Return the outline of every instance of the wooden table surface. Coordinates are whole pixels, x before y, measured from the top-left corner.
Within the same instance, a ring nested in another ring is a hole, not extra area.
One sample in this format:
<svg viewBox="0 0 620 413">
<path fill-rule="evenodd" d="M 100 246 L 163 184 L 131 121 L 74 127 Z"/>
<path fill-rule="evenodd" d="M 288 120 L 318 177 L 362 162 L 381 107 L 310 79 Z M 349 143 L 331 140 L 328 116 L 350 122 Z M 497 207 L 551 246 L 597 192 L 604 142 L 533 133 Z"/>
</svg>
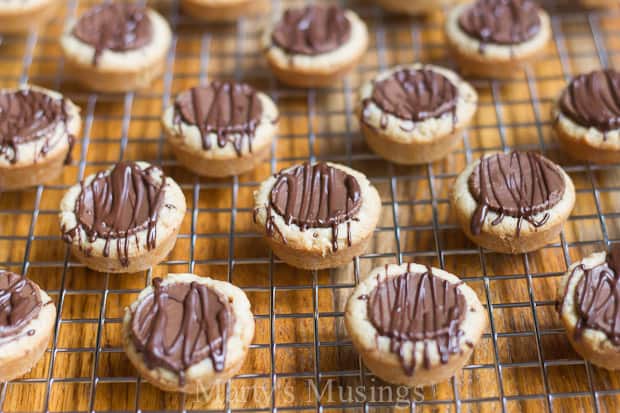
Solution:
<svg viewBox="0 0 620 413">
<path fill-rule="evenodd" d="M 486 412 L 619 411 L 620 375 L 585 364 L 569 345 L 554 308 L 556 284 L 569 263 L 620 239 L 620 165 L 603 167 L 572 162 L 559 151 L 550 129 L 550 106 L 568 78 L 580 72 L 617 63 L 620 46 L 620 13 L 587 13 L 572 6 L 556 8 L 552 0 L 554 37 L 542 58 L 512 82 L 475 81 L 481 102 L 474 124 L 452 155 L 429 166 L 396 167 L 369 153 L 353 116 L 360 84 L 391 65 L 419 61 L 453 66 L 444 44 L 441 13 L 422 20 L 387 16 L 369 2 L 342 2 L 357 9 L 371 29 L 371 47 L 358 68 L 344 81 L 324 90 L 294 90 L 278 84 L 267 69 L 259 48 L 261 20 L 245 20 L 233 26 L 201 25 L 179 15 L 176 0 L 153 2 L 173 24 L 177 33 L 165 76 L 146 91 L 116 96 L 88 94 L 66 80 L 57 40 L 67 21 L 92 3 L 72 0 L 64 2 L 56 20 L 42 32 L 4 38 L 0 50 L 0 83 L 7 88 L 27 81 L 63 91 L 81 106 L 85 128 L 75 148 L 73 165 L 65 167 L 62 177 L 42 187 L 0 195 L 0 267 L 25 273 L 52 294 L 59 310 L 56 332 L 44 357 L 28 376 L 0 386 L 0 412 L 60 411 L 244 410 L 313 410 L 320 405 L 327 411 L 380 411 L 397 402 L 404 410 Z M 412 261 L 440 266 L 460 276 L 478 293 L 492 320 L 467 367 L 450 382 L 411 392 L 376 381 L 363 367 L 343 327 L 343 306 L 357 280 L 378 264 Z M 123 310 L 154 275 L 162 276 L 170 272 L 189 272 L 228 280 L 245 289 L 253 305 L 257 325 L 255 340 L 240 375 L 210 394 L 190 397 L 160 391 L 139 379 L 120 348 L 120 322 Z M 57 215 L 60 199 L 69 185 L 121 159 L 144 160 L 159 164 L 183 187 L 189 208 L 177 244 L 167 260 L 146 273 L 113 275 L 90 272 L 73 259 L 60 238 Z M 327 159 L 347 164 L 369 175 L 383 199 L 382 217 L 368 253 L 342 269 L 312 272 L 293 269 L 274 258 L 251 226 L 252 194 L 259 182 L 280 168 L 310 159 Z M 525 255 L 509 256 L 483 251 L 465 239 L 446 200 L 455 177 L 467 163 L 485 153 L 509 148 L 540 150 L 566 168 L 577 188 L 577 204 L 561 237 L 543 250 Z M 280 131 L 271 159 L 253 172 L 236 178 L 215 180 L 197 178 L 177 164 L 162 137 L 158 116 L 178 92 L 209 78 L 235 78 L 269 92 L 281 108 Z M 276 8 L 303 1 L 273 1 Z"/>
</svg>

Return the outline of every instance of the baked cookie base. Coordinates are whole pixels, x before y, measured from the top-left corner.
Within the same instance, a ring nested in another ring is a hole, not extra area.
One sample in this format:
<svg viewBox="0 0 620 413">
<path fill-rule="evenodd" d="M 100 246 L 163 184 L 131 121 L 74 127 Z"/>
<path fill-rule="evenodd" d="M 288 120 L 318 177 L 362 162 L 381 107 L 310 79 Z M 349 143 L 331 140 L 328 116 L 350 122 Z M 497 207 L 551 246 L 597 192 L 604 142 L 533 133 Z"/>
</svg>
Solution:
<svg viewBox="0 0 620 413">
<path fill-rule="evenodd" d="M 181 0 L 181 8 L 185 14 L 197 19 L 212 22 L 222 21 L 223 22 L 233 22 L 244 16 L 251 16 L 263 14 L 267 14 L 271 8 L 271 2 L 268 0 Z"/>
<path fill-rule="evenodd" d="M 577 138 L 569 134 L 565 130 L 554 123 L 553 129 L 560 143 L 562 150 L 574 159 L 584 161 L 588 161 L 594 163 L 605 164 L 616 163 L 620 162 L 620 150 L 616 150 L 609 148 L 602 148 L 591 145 L 582 139 Z"/>
<path fill-rule="evenodd" d="M 5 11 L 0 13 L 0 33 L 7 33 L 11 34 L 18 33 L 23 33 L 38 28 L 46 23 L 54 17 L 61 3 L 61 0 L 46 0 L 35 6 L 13 11 Z"/>
<path fill-rule="evenodd" d="M 426 164 L 443 158 L 448 155 L 457 144 L 462 135 L 462 129 L 457 129 L 451 134 L 441 136 L 427 142 L 416 141 L 408 142 L 400 142 L 395 140 L 388 135 L 362 122 L 361 129 L 368 145 L 373 151 L 382 157 L 392 162 L 405 165 Z"/>
<path fill-rule="evenodd" d="M 321 71 L 314 71 L 304 70 L 300 68 L 291 68 L 282 66 L 276 59 L 272 59 L 268 54 L 267 60 L 274 74 L 279 81 L 287 85 L 304 88 L 321 87 L 327 87 L 332 85 L 340 80 L 358 64 L 363 54 L 360 54 L 344 65 L 337 66 L 330 68 L 325 68 Z"/>
<path fill-rule="evenodd" d="M 58 144 L 65 145 L 64 149 L 49 156 L 42 157 L 37 163 L 18 165 L 10 165 L 6 166 L 0 165 L 0 189 L 8 191 L 17 190 L 31 187 L 55 180 L 63 171 L 65 160 L 69 150 L 69 146 L 65 141 Z"/>
</svg>

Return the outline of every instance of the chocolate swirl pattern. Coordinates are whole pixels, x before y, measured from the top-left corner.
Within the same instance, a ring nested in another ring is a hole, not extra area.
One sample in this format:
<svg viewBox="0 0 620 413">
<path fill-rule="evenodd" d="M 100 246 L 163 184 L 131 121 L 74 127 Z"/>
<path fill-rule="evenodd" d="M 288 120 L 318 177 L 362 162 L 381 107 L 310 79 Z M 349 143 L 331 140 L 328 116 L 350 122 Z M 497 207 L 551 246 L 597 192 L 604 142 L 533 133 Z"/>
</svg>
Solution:
<svg viewBox="0 0 620 413">
<path fill-rule="evenodd" d="M 299 9 L 290 9 L 285 11 L 281 20 L 275 27 L 272 34 L 272 42 L 289 53 L 313 56 L 330 52 L 340 47 L 350 39 L 351 33 L 351 25 L 345 14 L 344 10 L 335 6 L 328 7 L 315 5 Z"/>
<path fill-rule="evenodd" d="M 63 125 L 69 141 L 70 149 L 73 145 L 74 137 L 68 133 L 67 128 L 68 115 L 66 109 L 66 101 L 62 99 L 56 99 L 45 93 L 30 89 L 23 89 L 16 91 L 6 91 L 0 92 L 0 155 L 13 164 L 19 160 L 19 145 L 41 139 L 45 139 L 40 149 L 35 155 L 37 158 L 46 154 L 53 148 L 50 140 L 53 136 L 58 125 Z M 71 150 L 68 151 L 66 162 L 70 162 L 71 156 Z"/>
<path fill-rule="evenodd" d="M 162 366 L 178 374 L 180 383 L 184 385 L 184 373 L 186 369 L 208 358 L 212 361 L 214 370 L 219 372 L 224 369 L 226 358 L 226 346 L 234 324 L 234 316 L 228 300 L 215 291 L 198 282 L 162 284 L 161 278 L 153 278 L 153 292 L 142 300 L 135 310 L 131 324 L 131 335 L 137 350 L 141 352 L 147 365 L 151 369 Z"/>
<path fill-rule="evenodd" d="M 69 243 L 76 237 L 81 237 L 80 228 L 84 231 L 90 242 L 100 239 L 105 239 L 103 254 L 105 258 L 109 256 L 111 240 L 115 240 L 118 258 L 123 266 L 129 266 L 129 248 L 130 238 L 138 233 L 143 230 L 147 230 L 147 249 L 153 249 L 156 245 L 156 225 L 164 197 L 165 177 L 162 177 L 162 183 L 157 183 L 151 175 L 157 168 L 151 167 L 143 170 L 134 162 L 120 162 L 109 172 L 99 172 L 89 184 L 83 184 L 81 192 L 76 202 L 75 211 L 78 222 L 76 227 L 64 232 L 63 239 Z"/>
<path fill-rule="evenodd" d="M 474 5 L 466 9 L 459 17 L 458 22 L 459 26 L 464 32 L 485 44 L 490 43 L 504 45 L 514 45 L 525 42 L 531 39 L 540 31 L 541 25 L 538 6 L 532 0 L 478 0 Z"/>
<path fill-rule="evenodd" d="M 20 337 L 24 334 L 34 335 L 34 330 L 24 331 L 27 324 L 32 320 L 37 317 L 43 305 L 40 296 L 38 288 L 35 284 L 24 276 L 9 272 L 0 272 L 0 345 L 14 340 Z"/>
<path fill-rule="evenodd" d="M 575 330 L 575 338 L 579 339 L 586 328 L 602 331 L 614 345 L 620 345 L 620 244 L 614 244 L 605 262 L 592 268 L 587 268 L 582 264 L 574 268 L 570 276 L 571 278 L 579 271 L 584 272 L 576 287 L 574 299 L 578 318 Z M 571 283 L 569 278 L 567 286 Z"/>
<path fill-rule="evenodd" d="M 593 127 L 605 132 L 620 128 L 620 73 L 612 69 L 605 69 L 591 72 L 587 74 L 582 74 L 574 78 L 562 95 L 559 102 L 561 112 L 578 124 L 587 127 Z"/>
<path fill-rule="evenodd" d="M 437 118 L 446 113 L 452 113 L 454 125 L 456 121 L 456 113 L 458 90 L 450 80 L 441 74 L 426 68 L 415 70 L 406 68 L 396 71 L 390 76 L 374 84 L 370 101 L 374 102 L 384 113 L 381 122 L 381 127 L 386 129 L 388 120 L 386 113 L 402 119 L 417 122 L 432 118 Z M 368 99 L 364 104 L 369 104 Z"/>
<path fill-rule="evenodd" d="M 332 228 L 332 247 L 335 252 L 338 248 L 338 225 L 348 221 L 348 245 L 351 246 L 351 239 L 350 222 L 360 210 L 362 202 L 360 186 L 355 177 L 325 163 L 320 163 L 313 165 L 307 163 L 279 173 L 270 195 L 270 208 L 274 209 L 277 214 L 281 215 L 287 225 L 296 224 L 303 231 L 309 228 Z M 273 236 L 275 223 L 271 222 L 270 211 L 268 211 L 267 228 L 268 235 Z"/>
<path fill-rule="evenodd" d="M 74 36 L 83 42 L 93 47 L 95 51 L 92 64 L 97 65 L 101 55 L 105 49 L 120 52 L 142 48 L 152 40 L 152 25 L 145 7 L 133 4 L 107 1 L 89 9 L 77 22 L 72 32 Z"/>
<path fill-rule="evenodd" d="M 464 334 L 460 327 L 466 311 L 466 299 L 459 289 L 459 284 L 451 283 L 432 274 L 432 270 L 429 266 L 425 273 L 413 273 L 409 270 L 404 274 L 382 280 L 379 277 L 377 286 L 369 295 L 367 299 L 368 317 L 379 335 L 390 338 L 390 351 L 398 355 L 404 370 L 408 375 L 412 375 L 417 366 L 415 355 L 408 354 L 407 349 L 412 352 L 421 341 L 424 348 L 424 368 L 429 369 L 431 365 L 430 348 L 434 346 L 439 354 L 441 363 L 447 364 L 450 354 L 460 354 L 461 340 Z M 411 342 L 412 347 L 404 345 Z"/>
<path fill-rule="evenodd" d="M 181 122 L 198 127 L 202 138 L 202 146 L 205 151 L 211 149 L 212 145 L 208 136 L 211 132 L 217 135 L 217 144 L 221 149 L 228 144 L 232 144 L 238 156 L 241 156 L 245 140 L 249 151 L 252 152 L 252 142 L 262 114 L 262 104 L 255 90 L 247 84 L 213 81 L 207 86 L 202 86 L 193 88 L 180 94 L 175 101 L 175 108 L 174 123 L 180 128 Z"/>
<path fill-rule="evenodd" d="M 516 233 L 519 237 L 523 218 L 536 228 L 545 224 L 549 218 L 549 213 L 545 213 L 541 218 L 536 216 L 555 206 L 561 199 L 565 190 L 565 181 L 559 167 L 539 154 L 531 152 L 512 152 L 493 155 L 482 158 L 471 174 L 469 180 L 469 188 L 472 195 L 477 202 L 477 207 L 471 219 L 471 232 L 476 235 L 480 234 L 485 219 L 489 210 L 493 211 L 499 215 L 491 224 L 496 225 L 500 223 L 506 215 L 518 219 Z"/>
</svg>

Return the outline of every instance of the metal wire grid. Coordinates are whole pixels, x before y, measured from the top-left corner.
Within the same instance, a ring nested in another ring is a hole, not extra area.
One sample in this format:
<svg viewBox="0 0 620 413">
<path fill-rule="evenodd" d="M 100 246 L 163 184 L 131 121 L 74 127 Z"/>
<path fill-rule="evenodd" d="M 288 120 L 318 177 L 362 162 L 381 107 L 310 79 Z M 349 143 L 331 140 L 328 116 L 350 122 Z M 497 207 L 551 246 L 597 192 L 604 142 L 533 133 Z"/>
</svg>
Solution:
<svg viewBox="0 0 620 413">
<path fill-rule="evenodd" d="M 406 410 L 471 411 L 498 410 L 561 411 L 566 410 L 617 411 L 620 376 L 601 372 L 575 356 L 548 359 L 549 337 L 561 343 L 564 331 L 546 318 L 555 301 L 548 295 L 539 299 L 540 282 L 556 278 L 583 249 L 599 249 L 618 238 L 615 220 L 619 218 L 617 196 L 620 186 L 600 176 L 618 173 L 618 167 L 563 163 L 573 178 L 579 178 L 578 196 L 591 197 L 593 212 L 575 211 L 568 225 L 596 222 L 601 235 L 590 239 L 568 239 L 566 233 L 542 252 L 511 259 L 522 271 L 498 274 L 497 263 L 509 259 L 484 251 L 463 240 L 453 242 L 445 233 L 456 234 L 459 227 L 446 221 L 447 189 L 461 166 L 490 150 L 539 149 L 557 159 L 557 148 L 548 135 L 549 118 L 543 109 L 551 99 L 540 95 L 540 82 L 565 81 L 577 71 L 571 69 L 580 59 L 595 60 L 601 66 L 611 66 L 617 52 L 608 46 L 618 31 L 600 21 L 620 16 L 558 10 L 552 19 L 556 54 L 542 59 L 561 62 L 561 74 L 542 75 L 530 67 L 522 79 L 506 83 L 482 81 L 475 83 L 491 97 L 480 104 L 495 113 L 495 122 L 473 126 L 449 162 L 417 168 L 399 168 L 381 161 L 364 147 L 352 117 L 355 102 L 356 76 L 366 78 L 392 64 L 408 61 L 390 57 L 392 53 L 411 52 L 411 60 L 434 58 L 449 66 L 450 62 L 433 33 L 442 30 L 437 22 L 386 17 L 376 6 L 352 4 L 372 25 L 376 62 L 361 64 L 356 74 L 327 90 L 298 91 L 280 86 L 263 67 L 247 77 L 246 60 L 260 60 L 260 52 L 242 46 L 261 32 L 251 21 L 239 21 L 233 30 L 197 32 L 196 24 L 179 15 L 177 0 L 160 4 L 176 32 L 161 92 L 144 92 L 113 96 L 67 92 L 82 105 L 85 119 L 75 176 L 68 183 L 41 186 L 23 196 L 3 193 L 0 197 L 0 215 L 18 221 L 8 232 L 0 227 L 0 242 L 9 247 L 21 242 L 23 260 L 4 255 L 0 265 L 32 276 L 56 271 L 58 288 L 47 289 L 56 300 L 59 315 L 43 369 L 0 387 L 0 411 L 93 411 L 166 410 L 189 411 L 344 410 L 374 411 L 396 405 L 395 401 L 317 399 L 282 401 L 282 383 L 309 379 L 320 384 L 335 378 L 339 384 L 362 383 L 367 391 L 378 384 L 355 356 L 342 327 L 342 301 L 366 270 L 380 262 L 427 261 L 446 269 L 459 269 L 454 261 L 478 261 L 479 271 L 463 276 L 477 289 L 489 312 L 490 328 L 481 345 L 491 353 L 487 359 L 475 356 L 456 380 L 425 390 L 423 401 L 409 396 L 410 402 L 397 404 Z M 383 196 L 384 222 L 377 230 L 376 238 L 391 238 L 386 249 L 377 247 L 342 271 L 299 273 L 303 281 L 281 285 L 280 274 L 293 272 L 269 253 L 240 258 L 238 244 L 256 241 L 256 234 L 245 229 L 239 216 L 251 214 L 251 208 L 240 201 L 267 175 L 209 182 L 188 176 L 178 179 L 188 198 L 189 227 L 179 236 L 179 243 L 188 247 L 188 259 L 171 259 L 142 276 L 134 289 L 108 274 L 97 277 L 98 288 L 72 287 L 81 268 L 63 246 L 62 254 L 50 257 L 41 253 L 38 243 L 60 243 L 60 237 L 52 231 L 38 235 L 38 222 L 56 217 L 57 208 L 44 200 L 60 193 L 92 171 L 110 165 L 114 160 L 91 160 L 89 149 L 101 144 L 118 145 L 118 160 L 134 156 L 130 145 L 155 145 L 153 162 L 176 171 L 178 166 L 166 153 L 161 136 L 130 136 L 132 123 L 158 121 L 159 112 L 136 115 L 132 110 L 139 100 L 159 100 L 164 107 L 172 98 L 175 79 L 187 79 L 190 84 L 215 76 L 231 76 L 230 70 L 210 71 L 210 65 L 233 59 L 234 78 L 260 81 L 280 105 L 283 120 L 301 118 L 306 124 L 304 133 L 281 133 L 266 170 L 272 173 L 289 163 L 322 159 L 335 160 L 368 172 Z M 239 269 L 267 274 L 266 280 L 253 280 L 242 287 L 247 293 L 268 295 L 266 312 L 256 311 L 257 326 L 268 329 L 267 340 L 253 344 L 251 351 L 268 352 L 267 362 L 239 375 L 225 386 L 223 400 L 218 404 L 199 402 L 181 395 L 161 397 L 161 405 L 147 407 L 142 392 L 151 397 L 157 393 L 132 374 L 100 375 L 105 356 L 122 355 L 122 348 L 107 344 L 107 328 L 120 325 L 120 315 L 108 315 L 109 303 L 123 295 L 135 295 L 154 273 L 185 270 L 196 271 L 203 266 L 225 268 L 225 279 L 237 283 Z M 20 73 L 0 76 L 4 85 L 31 82 L 65 90 L 62 60 L 54 49 L 59 32 L 4 38 L 4 48 L 19 45 L 21 54 L 5 56 L 0 49 L 0 64 L 19 64 Z M 86 375 L 59 378 L 55 369 L 60 359 L 77 354 L 91 355 Z M 231 396 L 239 382 L 266 380 L 270 396 L 258 402 L 254 394 L 241 404 Z M 505 361 L 505 340 L 533 341 L 533 359 Z M 309 340 L 278 343 L 283 321 L 310 326 Z M 123 403 L 100 404 L 99 396 L 106 385 L 135 387 Z M 302 351 L 311 358 L 310 369 L 304 369 L 305 362 L 299 356 L 292 371 L 278 371 L 281 350 Z M 309 294 L 308 312 L 294 309 L 286 314 L 279 309 L 282 295 Z M 207 214 L 229 214 L 226 232 L 201 232 L 201 222 Z M 201 257 L 200 241 L 223 240 L 227 245 L 227 258 Z M 498 311 L 525 312 L 530 318 L 525 329 L 519 330 L 516 324 L 505 330 L 506 316 L 498 316 Z M 496 284 L 524 285 L 525 299 L 513 300 L 506 294 L 496 301 Z M 97 122 L 120 122 L 119 138 L 91 136 Z M 74 297 L 96 296 L 91 310 L 87 299 L 79 317 L 62 318 Z M 520 105 L 531 108 L 534 121 L 505 122 L 504 115 Z M 230 197 L 226 207 L 201 206 L 207 191 L 222 191 Z M 307 152 L 302 156 L 280 153 L 276 146 L 307 139 Z M 557 390 L 558 381 L 577 381 L 566 369 L 584 371 L 586 386 Z M 95 336 L 92 345 L 73 345 L 64 327 Z M 512 129 L 533 128 L 535 140 L 525 144 L 513 143 Z M 322 131 L 319 120 L 329 124 L 329 117 L 344 117 L 344 128 L 338 132 Z M 488 131 L 499 134 L 497 144 L 475 146 L 476 134 Z M 529 98 L 505 100 L 505 88 L 513 84 L 528 92 Z M 199 69 L 176 72 L 175 63 L 198 55 Z M 540 384 L 538 391 L 528 392 L 522 387 L 513 388 L 516 375 Z M 32 67 L 49 61 L 58 62 L 55 71 L 31 75 Z M 478 379 L 494 388 L 491 393 L 469 394 Z M 548 271 L 540 257 L 559 257 L 563 265 Z M 236 50 L 212 51 L 220 41 L 235 39 Z M 415 223 L 415 209 L 430 209 L 430 221 Z M 110 104 L 123 108 L 121 114 L 101 115 L 97 110 Z M 182 42 L 199 37 L 200 49 L 183 52 Z M 419 235 L 427 249 L 410 248 L 411 233 Z M 73 385 L 73 402 L 58 405 L 57 400 Z M 74 0 L 67 2 L 67 20 L 83 5 Z M 342 109 L 323 108 L 328 98 L 341 98 Z M 341 146 L 345 155 L 321 152 L 326 144 Z M 426 186 L 425 197 L 408 197 L 408 189 Z M 336 361 L 323 368 L 323 355 L 336 352 Z M 571 49 L 572 42 L 591 41 L 595 47 Z M 332 334 L 322 339 L 326 319 L 335 326 Z M 323 310 L 325 297 L 336 302 L 331 310 Z M 408 33 L 408 41 L 391 41 L 402 33 Z M 56 22 L 51 29 L 61 29 L 64 22 Z M 31 203 L 33 208 L 22 208 L 21 203 Z M 22 231 L 16 226 L 27 222 Z"/>
</svg>

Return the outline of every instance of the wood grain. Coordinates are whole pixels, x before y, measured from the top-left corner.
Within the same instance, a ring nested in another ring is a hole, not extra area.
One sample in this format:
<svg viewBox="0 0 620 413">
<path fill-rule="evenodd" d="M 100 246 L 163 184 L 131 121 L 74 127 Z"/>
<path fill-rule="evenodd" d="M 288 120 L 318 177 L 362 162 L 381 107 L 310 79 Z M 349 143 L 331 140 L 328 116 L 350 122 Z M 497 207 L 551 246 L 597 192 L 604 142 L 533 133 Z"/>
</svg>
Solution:
<svg viewBox="0 0 620 413">
<path fill-rule="evenodd" d="M 57 41 L 66 21 L 93 2 L 68 0 L 55 21 L 41 33 L 5 38 L 0 50 L 0 84 L 11 87 L 25 80 L 61 90 L 81 105 L 86 127 L 75 149 L 75 160 L 58 180 L 39 188 L 0 195 L 0 267 L 26 273 L 54 296 L 60 311 L 56 334 L 45 357 L 27 377 L 0 386 L 0 410 L 5 412 L 60 411 L 150 411 L 315 409 L 319 402 L 326 410 L 389 410 L 390 400 L 409 401 L 409 408 L 424 412 L 561 411 L 619 411 L 620 375 L 585 364 L 569 345 L 553 307 L 557 280 L 569 263 L 620 238 L 620 167 L 599 167 L 574 163 L 561 154 L 550 130 L 550 105 L 571 75 L 607 64 L 613 66 L 618 58 L 620 17 L 617 13 L 588 14 L 579 10 L 557 11 L 553 20 L 554 38 L 542 59 L 510 83 L 476 81 L 481 103 L 474 124 L 452 155 L 429 166 L 396 167 L 371 155 L 352 116 L 359 85 L 390 65 L 415 61 L 452 65 L 443 42 L 441 13 L 422 20 L 387 16 L 370 3 L 351 3 L 370 24 L 372 44 L 360 66 L 343 82 L 325 90 L 302 91 L 282 87 L 273 80 L 259 52 L 260 21 L 245 21 L 233 26 L 204 26 L 176 16 L 177 1 L 152 2 L 177 25 L 177 39 L 166 76 L 144 92 L 119 96 L 96 95 L 81 91 L 66 79 Z M 462 277 L 476 290 L 493 321 L 467 367 L 452 381 L 407 394 L 375 380 L 361 365 L 344 329 L 342 313 L 347 296 L 357 280 L 375 266 L 400 260 L 438 265 Z M 254 343 L 240 376 L 211 394 L 193 397 L 163 393 L 137 378 L 120 347 L 120 316 L 151 276 L 187 271 L 231 281 L 247 290 L 258 323 Z M 145 160 L 159 163 L 184 189 L 189 209 L 178 241 L 168 260 L 146 273 L 119 275 L 97 274 L 82 267 L 70 257 L 60 238 L 57 217 L 59 201 L 67 187 L 120 159 Z M 384 203 L 381 221 L 368 254 L 345 268 L 314 273 L 294 269 L 278 262 L 251 228 L 252 193 L 271 172 L 308 159 L 334 159 L 367 173 L 377 187 Z M 455 176 L 470 160 L 507 147 L 540 150 L 566 168 L 577 187 L 577 205 L 560 239 L 537 253 L 510 257 L 480 250 L 464 238 L 446 201 Z M 272 94 L 281 109 L 280 134 L 270 160 L 253 172 L 230 180 L 197 179 L 175 162 L 158 125 L 160 113 L 176 93 L 206 78 L 239 78 Z M 308 383 L 317 383 L 328 391 L 318 398 Z M 274 1 L 274 6 L 293 5 L 303 1 Z"/>
</svg>

